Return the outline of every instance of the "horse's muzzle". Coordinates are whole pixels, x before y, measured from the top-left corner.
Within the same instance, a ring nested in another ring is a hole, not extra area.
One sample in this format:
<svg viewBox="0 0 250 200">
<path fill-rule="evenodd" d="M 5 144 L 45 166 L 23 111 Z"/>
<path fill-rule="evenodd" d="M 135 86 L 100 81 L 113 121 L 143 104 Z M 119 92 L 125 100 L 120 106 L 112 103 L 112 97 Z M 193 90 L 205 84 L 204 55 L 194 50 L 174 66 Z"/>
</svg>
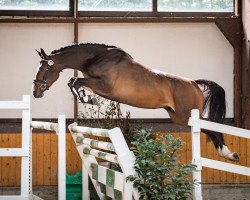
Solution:
<svg viewBox="0 0 250 200">
<path fill-rule="evenodd" d="M 34 97 L 36 98 L 40 98 L 44 96 L 44 93 L 38 93 L 34 91 L 33 94 Z"/>
</svg>

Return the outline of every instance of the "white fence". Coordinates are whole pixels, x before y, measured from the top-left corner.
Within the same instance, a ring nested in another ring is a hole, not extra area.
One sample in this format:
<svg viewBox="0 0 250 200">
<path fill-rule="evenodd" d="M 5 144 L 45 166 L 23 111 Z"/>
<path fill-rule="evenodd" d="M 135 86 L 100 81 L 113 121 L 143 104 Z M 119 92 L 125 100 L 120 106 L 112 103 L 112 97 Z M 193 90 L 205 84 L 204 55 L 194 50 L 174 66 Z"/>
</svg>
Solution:
<svg viewBox="0 0 250 200">
<path fill-rule="evenodd" d="M 55 131 L 58 135 L 58 200 L 66 200 L 66 138 L 66 133 L 65 116 L 59 114 L 58 123 L 31 121 L 30 104 L 30 95 L 23 95 L 22 101 L 0 101 L 0 109 L 17 109 L 22 110 L 22 144 L 21 148 L 0 148 L 0 157 L 21 157 L 21 195 L 1 195 L 0 200 L 17 200 L 19 199 L 26 200 L 30 199 L 35 200 L 40 200 L 42 199 L 32 194 L 32 133 L 31 129 L 36 128 Z"/>
<path fill-rule="evenodd" d="M 200 135 L 201 129 L 204 129 L 219 132 L 244 138 L 250 139 L 250 130 L 247 130 L 234 127 L 216 123 L 203 120 L 199 119 L 199 110 L 191 110 L 191 116 L 189 120 L 189 125 L 191 126 L 192 140 L 192 163 L 196 165 L 196 171 L 193 172 L 193 179 L 200 183 L 201 183 L 201 178 L 202 166 L 215 169 L 233 173 L 250 176 L 250 168 L 238 165 L 228 163 L 214 160 L 201 157 L 201 152 Z M 193 195 L 193 200 L 202 200 L 202 193 L 201 184 L 199 184 L 194 186 Z"/>
<path fill-rule="evenodd" d="M 131 182 L 126 182 L 126 177 L 130 175 L 135 175 L 134 165 L 135 159 L 134 154 L 130 151 L 122 133 L 119 128 L 115 128 L 110 130 L 106 129 L 90 128 L 89 127 L 77 126 L 77 124 L 73 124 L 69 126 L 69 129 L 75 142 L 78 152 L 82 160 L 83 186 L 82 184 L 83 189 L 82 200 L 89 200 L 90 198 L 88 187 L 88 174 L 95 188 L 100 199 L 105 199 L 107 195 L 113 199 L 132 200 L 132 195 L 135 200 L 139 199 L 138 191 L 134 189 Z M 122 169 L 122 173 L 107 168 L 98 164 L 96 158 L 100 158 L 119 165 Z M 111 142 L 105 142 L 97 140 L 89 139 L 84 136 L 89 135 L 105 138 L 109 138 Z M 101 150 L 107 150 L 107 152 Z"/>
<path fill-rule="evenodd" d="M 66 124 L 65 115 L 59 115 L 58 118 L 58 123 L 45 122 L 41 121 L 32 121 L 31 123 L 31 127 L 34 128 L 44 130 L 55 131 L 55 132 L 58 136 L 58 200 L 66 200 Z"/>
</svg>

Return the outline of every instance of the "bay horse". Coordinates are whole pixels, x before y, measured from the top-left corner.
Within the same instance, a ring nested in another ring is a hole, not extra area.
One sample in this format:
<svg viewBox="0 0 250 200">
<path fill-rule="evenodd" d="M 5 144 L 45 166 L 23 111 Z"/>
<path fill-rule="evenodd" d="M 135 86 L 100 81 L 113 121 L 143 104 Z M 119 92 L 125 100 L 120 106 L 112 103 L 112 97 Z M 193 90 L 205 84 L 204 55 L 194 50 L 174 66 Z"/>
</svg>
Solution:
<svg viewBox="0 0 250 200">
<path fill-rule="evenodd" d="M 34 81 L 33 90 L 33 94 L 35 98 L 41 98 L 46 90 L 59 78 L 60 72 L 67 68 L 78 70 L 83 73 L 84 78 L 79 78 L 75 77 L 71 78 L 68 84 L 74 96 L 84 103 L 95 103 L 93 99 L 85 95 L 85 89 L 89 90 L 105 98 L 136 107 L 150 109 L 164 108 L 169 114 L 173 122 L 180 125 L 187 126 L 190 115 L 192 109 L 199 109 L 201 114 L 209 106 L 208 116 L 208 120 L 221 123 L 225 117 L 226 108 L 225 93 L 224 89 L 215 82 L 206 80 L 193 80 L 146 67 L 138 63 L 127 53 L 118 47 L 101 44 L 84 43 L 82 44 L 76 44 L 64 47 L 60 49 L 52 51 L 48 56 L 42 48 L 38 53 L 41 58 L 40 65 Z M 225 144 L 223 134 L 211 131 L 203 130 L 212 141 L 220 156 L 224 157 L 227 159 L 237 161 L 239 158 L 237 153 L 230 151 Z"/>
</svg>

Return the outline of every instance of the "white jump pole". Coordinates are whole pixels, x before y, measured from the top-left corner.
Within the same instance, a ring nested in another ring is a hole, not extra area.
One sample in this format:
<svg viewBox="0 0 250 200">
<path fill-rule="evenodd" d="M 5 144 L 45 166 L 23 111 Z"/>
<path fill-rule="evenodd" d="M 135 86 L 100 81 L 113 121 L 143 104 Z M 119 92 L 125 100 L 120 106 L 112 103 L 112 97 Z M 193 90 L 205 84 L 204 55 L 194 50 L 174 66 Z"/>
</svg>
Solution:
<svg viewBox="0 0 250 200">
<path fill-rule="evenodd" d="M 202 197 L 201 178 L 201 172 L 202 168 L 201 159 L 200 138 L 200 134 L 201 130 L 199 122 L 199 110 L 196 109 L 191 111 L 191 119 L 189 120 L 192 120 L 191 132 L 192 136 L 192 164 L 196 165 L 196 168 L 194 172 L 193 170 L 193 180 L 197 182 L 198 183 L 194 185 L 193 194 L 193 199 L 196 200 L 200 200 L 204 199 Z"/>
</svg>

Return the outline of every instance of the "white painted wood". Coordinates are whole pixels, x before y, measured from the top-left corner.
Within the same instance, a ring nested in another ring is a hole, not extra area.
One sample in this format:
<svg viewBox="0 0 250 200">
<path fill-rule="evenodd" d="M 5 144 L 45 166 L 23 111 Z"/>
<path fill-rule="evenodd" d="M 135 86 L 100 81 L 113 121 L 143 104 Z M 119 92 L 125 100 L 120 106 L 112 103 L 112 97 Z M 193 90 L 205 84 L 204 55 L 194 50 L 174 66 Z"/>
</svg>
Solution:
<svg viewBox="0 0 250 200">
<path fill-rule="evenodd" d="M 196 165 L 197 166 L 195 171 L 193 171 L 193 181 L 195 181 L 199 183 L 194 185 L 193 194 L 193 199 L 196 200 L 202 200 L 202 196 L 201 179 L 201 171 L 202 167 L 201 163 L 201 159 L 200 140 L 200 127 L 198 123 L 199 121 L 199 110 L 196 109 L 191 111 L 191 116 L 194 126 L 191 127 L 192 139 L 192 164 Z"/>
<path fill-rule="evenodd" d="M 58 138 L 58 199 L 61 200 L 66 200 L 66 122 L 65 115 L 59 115 L 58 120 L 58 132 L 57 130 Z"/>
<path fill-rule="evenodd" d="M 30 101 L 30 96 L 28 95 L 23 95 L 22 101 L 0 101 L 0 109 L 22 109 L 22 147 L 20 148 L 1 148 L 0 151 L 0 156 L 21 157 L 21 195 L 0 196 L 0 199 L 8 200 L 11 199 L 16 199 L 14 200 L 21 199 L 34 199 L 42 199 L 33 195 L 32 194 L 32 142 L 32 138 L 30 126 L 31 122 Z"/>
<path fill-rule="evenodd" d="M 113 170 L 115 174 L 114 187 L 114 189 L 121 191 L 123 191 L 124 187 L 124 180 L 125 182 L 124 174 L 120 172 L 116 171 Z M 102 183 L 102 184 L 106 185 L 106 173 L 108 168 L 104 167 L 105 166 L 98 165 L 98 182 Z"/>
<path fill-rule="evenodd" d="M 91 147 L 98 148 L 100 149 L 114 152 L 114 150 L 112 150 L 112 148 L 109 147 L 114 145 L 113 144 L 108 142 L 100 141 L 98 141 L 97 146 L 94 146 L 92 142 L 93 140 L 94 142 L 94 139 L 86 138 L 84 138 L 82 142 L 84 144 L 86 144 L 90 146 Z"/>
<path fill-rule="evenodd" d="M 220 124 L 213 122 L 208 121 L 199 119 L 200 120 L 194 121 L 193 118 L 191 118 L 189 119 L 189 123 L 188 125 L 192 126 L 197 127 L 198 123 L 200 128 L 201 126 L 203 129 L 220 132 L 227 134 L 236 136 L 245 138 L 250 139 L 250 130 L 243 129 L 235 127 L 222 124 Z M 195 123 L 197 124 L 194 124 Z"/>
<path fill-rule="evenodd" d="M 114 128 L 109 131 L 109 136 L 114 146 L 116 152 L 118 156 L 118 161 L 121 167 L 123 172 L 125 175 L 125 177 L 127 177 L 131 175 L 136 175 L 136 173 L 134 169 L 135 158 L 134 154 L 130 151 L 122 133 L 120 129 L 118 128 Z M 139 194 L 137 190 L 133 187 L 131 182 L 127 182 L 130 184 L 126 184 L 126 189 L 131 190 L 133 191 L 133 195 L 135 200 L 139 199 Z M 129 199 L 129 197 L 127 197 L 125 198 Z"/>
<path fill-rule="evenodd" d="M 222 124 L 220 124 L 203 120 L 199 120 L 200 126 L 204 129 L 220 132 L 244 138 L 250 139 L 250 130 L 243 129 L 235 127 Z"/>
<path fill-rule="evenodd" d="M 3 157 L 28 157 L 29 155 L 29 149 L 27 148 L 0 148 L 0 156 Z"/>
<path fill-rule="evenodd" d="M 94 149 L 89 147 L 88 145 L 83 144 L 81 145 L 85 148 L 91 149 L 90 150 L 89 154 L 94 156 L 95 157 L 100 158 L 104 160 L 106 160 L 110 162 L 117 163 L 118 165 L 118 162 L 117 155 L 109 153 L 106 153 L 105 152 Z M 105 156 L 106 157 L 98 156 L 103 153 L 104 153 L 105 153 Z"/>
<path fill-rule="evenodd" d="M 79 133 L 87 134 L 96 136 L 105 137 L 109 137 L 108 134 L 108 129 L 92 128 L 91 127 L 77 126 L 77 124 L 73 124 L 75 125 L 70 126 L 72 132 Z M 90 132 L 92 133 L 89 133 Z"/>
<path fill-rule="evenodd" d="M 0 101 L 0 109 L 16 109 L 14 110 L 20 109 L 18 110 L 30 109 L 30 106 L 28 102 L 18 101 Z"/>
<path fill-rule="evenodd" d="M 86 200 L 90 200 L 89 184 L 89 180 L 88 171 L 85 167 L 83 159 L 82 162 L 82 199 Z"/>
<path fill-rule="evenodd" d="M 250 176 L 250 168 L 233 164 L 223 162 L 205 158 L 202 158 L 200 154 L 200 130 L 203 129 L 210 130 L 218 132 L 226 133 L 227 134 L 250 139 L 250 130 L 241 129 L 239 128 L 225 125 L 207 121 L 199 119 L 199 111 L 197 110 L 192 110 L 191 112 L 191 116 L 188 123 L 191 127 L 192 137 L 192 163 L 196 165 L 197 165 L 196 171 L 193 172 L 193 178 L 201 182 L 201 172 L 202 166 L 210 168 L 224 171 L 238 174 Z M 201 185 L 197 185 L 199 186 L 194 186 L 193 193 L 193 198 L 194 200 L 198 200 L 202 199 L 202 196 Z"/>
<path fill-rule="evenodd" d="M 88 171 L 89 176 L 101 200 L 105 196 L 101 193 L 100 188 L 98 182 L 92 179 L 91 163 L 98 164 L 96 158 L 97 154 L 93 153 L 96 149 L 92 149 L 89 155 L 82 154 L 84 147 L 90 148 L 88 142 L 78 143 L 76 139 L 78 137 L 84 137 L 79 133 L 86 134 L 95 135 L 95 134 L 101 137 L 109 137 L 113 145 L 118 158 L 118 161 L 123 172 L 122 175 L 124 178 L 130 175 L 137 175 L 134 169 L 134 165 L 135 159 L 134 155 L 129 149 L 122 133 L 119 128 L 115 128 L 111 130 L 104 129 L 100 129 L 85 127 L 79 127 L 76 123 L 69 125 L 69 129 L 74 140 L 79 154 L 82 159 L 84 168 L 87 170 L 83 171 L 84 176 L 87 177 L 86 171 Z M 139 199 L 138 191 L 133 188 L 131 182 L 125 182 L 123 188 L 123 193 L 124 200 L 132 200 L 133 195 L 135 200 Z M 99 177 L 101 178 L 100 182 L 106 185 L 106 178 L 105 174 L 107 169 L 101 166 L 100 165 L 100 169 L 104 168 L 105 172 L 101 170 L 99 172 Z M 83 185 L 83 191 L 88 194 L 88 188 L 86 184 L 85 188 Z M 110 187 L 110 191 L 106 191 L 111 195 L 113 192 Z M 89 197 L 84 196 L 84 192 L 83 193 L 83 199 L 87 199 Z M 118 182 L 120 186 L 122 182 Z M 106 189 L 109 190 L 107 186 Z M 86 182 L 86 177 L 85 180 Z"/>
<path fill-rule="evenodd" d="M 104 199 L 104 195 L 101 192 L 98 182 L 96 180 L 92 179 L 92 176 L 91 163 L 99 164 L 98 163 L 96 159 L 93 155 L 87 155 L 83 154 L 83 151 L 84 145 L 78 145 L 78 143 L 76 141 L 77 133 L 71 132 L 71 134 L 76 146 L 78 153 L 82 160 L 82 163 L 84 167 L 89 175 L 90 179 L 92 182 L 98 195 L 100 199 Z M 69 130 L 71 131 L 71 126 L 75 126 L 76 124 L 77 123 L 72 123 L 74 124 L 69 125 Z M 84 170 L 83 168 L 82 170 Z M 84 198 L 83 200 L 85 200 Z"/>
<path fill-rule="evenodd" d="M 138 195 L 139 195 L 137 190 L 135 190 L 134 198 L 132 198 L 133 196 L 133 188 L 131 184 L 131 182 L 125 181 L 124 187 L 123 200 L 127 200 L 138 199 L 139 196 L 135 196 Z"/>
<path fill-rule="evenodd" d="M 41 121 L 32 121 L 31 124 L 32 129 L 33 128 L 46 130 L 59 132 L 58 131 L 58 123 L 47 122 Z"/>
<path fill-rule="evenodd" d="M 218 161 L 210 159 L 205 158 L 201 158 L 202 162 L 202 166 L 210 168 L 217 169 L 223 171 L 239 174 L 243 175 L 250 176 L 250 168 L 242 166 L 229 163 Z"/>
<path fill-rule="evenodd" d="M 24 104 L 26 104 L 30 106 L 26 109 L 22 111 L 22 148 L 29 149 L 29 153 L 30 153 L 28 157 L 22 157 L 21 164 L 21 196 L 27 196 L 30 194 L 32 194 L 32 175 L 31 171 L 32 169 L 31 156 L 32 156 L 31 151 L 31 133 L 30 126 L 31 122 L 30 103 L 30 96 L 28 95 L 23 95 L 23 100 Z"/>
</svg>

